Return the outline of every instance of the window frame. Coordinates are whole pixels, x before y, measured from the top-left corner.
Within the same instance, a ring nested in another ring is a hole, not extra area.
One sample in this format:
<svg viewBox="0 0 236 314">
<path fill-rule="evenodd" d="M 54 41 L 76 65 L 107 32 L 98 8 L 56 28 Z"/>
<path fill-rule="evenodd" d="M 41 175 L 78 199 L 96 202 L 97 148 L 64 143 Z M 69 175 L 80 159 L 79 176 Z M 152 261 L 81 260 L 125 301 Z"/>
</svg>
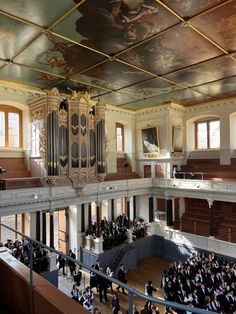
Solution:
<svg viewBox="0 0 236 314">
<path fill-rule="evenodd" d="M 116 151 L 119 152 L 124 152 L 124 125 L 120 123 L 117 122 L 116 125 Z M 118 150 L 117 143 L 117 135 L 118 137 L 117 130 L 119 128 L 121 129 L 122 143 L 122 150 Z"/>
<path fill-rule="evenodd" d="M 194 122 L 195 126 L 195 150 L 219 150 L 220 148 L 220 144 L 218 148 L 211 148 L 210 145 L 210 123 L 212 122 L 219 121 L 220 124 L 220 119 L 215 117 L 211 117 L 213 118 L 201 119 Z M 206 123 L 207 125 L 207 147 L 205 148 L 199 148 L 198 145 L 198 125 L 201 123 Z M 219 135 L 220 137 L 220 134 Z"/>
<path fill-rule="evenodd" d="M 23 143 L 22 128 L 22 111 L 19 109 L 15 107 L 6 105 L 0 105 L 0 112 L 4 112 L 5 114 L 5 146 L 0 146 L 0 149 L 15 149 L 22 148 Z M 15 147 L 9 146 L 9 121 L 8 117 L 9 113 L 14 113 L 19 114 L 19 146 Z"/>
</svg>

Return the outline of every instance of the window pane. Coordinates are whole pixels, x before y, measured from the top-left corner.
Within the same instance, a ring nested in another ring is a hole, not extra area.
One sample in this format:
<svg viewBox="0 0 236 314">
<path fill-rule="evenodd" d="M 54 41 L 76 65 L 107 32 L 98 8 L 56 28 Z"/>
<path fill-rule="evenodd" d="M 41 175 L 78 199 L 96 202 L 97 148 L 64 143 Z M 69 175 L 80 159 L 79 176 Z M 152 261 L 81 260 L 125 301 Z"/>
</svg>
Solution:
<svg viewBox="0 0 236 314">
<path fill-rule="evenodd" d="M 0 146 L 3 146 L 4 148 L 5 144 L 5 114 L 4 112 L 0 112 Z"/>
<path fill-rule="evenodd" d="M 220 146 L 220 121 L 211 121 L 209 124 L 209 129 L 210 135 L 209 133 L 210 144 L 210 148 L 219 148 Z"/>
<path fill-rule="evenodd" d="M 11 239 L 11 240 L 15 241 L 16 237 L 16 236 L 15 232 L 9 231 L 11 230 L 4 228 L 2 225 L 1 230 L 1 243 L 2 241 L 4 245 L 7 241 L 7 239 Z M 11 215 L 9 216 L 5 216 L 1 217 L 1 222 L 11 228 L 15 229 L 15 215 Z"/>
<path fill-rule="evenodd" d="M 116 128 L 117 140 L 117 151 L 123 151 L 123 139 L 122 128 L 118 127 Z"/>
<path fill-rule="evenodd" d="M 9 113 L 8 116 L 8 137 L 9 147 L 19 147 L 19 114 L 15 113 Z"/>
<path fill-rule="evenodd" d="M 207 123 L 203 122 L 205 123 L 198 123 L 197 126 L 197 148 L 200 149 L 205 149 L 209 148 L 207 146 Z"/>
</svg>

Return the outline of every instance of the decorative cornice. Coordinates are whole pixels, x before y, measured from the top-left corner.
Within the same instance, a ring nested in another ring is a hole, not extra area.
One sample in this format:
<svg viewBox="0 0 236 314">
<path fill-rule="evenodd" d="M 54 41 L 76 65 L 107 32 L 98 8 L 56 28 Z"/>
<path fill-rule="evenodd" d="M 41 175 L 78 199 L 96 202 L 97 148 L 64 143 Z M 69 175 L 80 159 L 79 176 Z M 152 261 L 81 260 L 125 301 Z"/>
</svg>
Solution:
<svg viewBox="0 0 236 314">
<path fill-rule="evenodd" d="M 186 112 L 186 108 L 181 105 L 173 103 L 169 103 L 171 104 L 165 104 L 148 108 L 139 110 L 136 112 L 136 116 L 147 115 L 155 113 L 164 112 L 171 112 L 169 111 L 184 113 Z"/>
<path fill-rule="evenodd" d="M 219 100 L 210 101 L 202 103 L 203 104 L 194 105 L 186 107 L 186 113 L 199 112 L 203 111 L 204 110 L 208 110 L 222 109 L 226 107 L 227 106 L 235 106 L 236 104 L 236 97 L 232 97 L 230 98 L 226 98 Z"/>
<path fill-rule="evenodd" d="M 0 93 L 2 94 L 6 94 L 6 93 L 10 94 L 19 95 L 26 97 L 27 99 L 31 99 L 45 94 L 46 93 L 39 90 L 30 89 L 14 86 L 9 86 L 2 83 L 1 84 L 1 79 L 0 81 Z"/>
</svg>

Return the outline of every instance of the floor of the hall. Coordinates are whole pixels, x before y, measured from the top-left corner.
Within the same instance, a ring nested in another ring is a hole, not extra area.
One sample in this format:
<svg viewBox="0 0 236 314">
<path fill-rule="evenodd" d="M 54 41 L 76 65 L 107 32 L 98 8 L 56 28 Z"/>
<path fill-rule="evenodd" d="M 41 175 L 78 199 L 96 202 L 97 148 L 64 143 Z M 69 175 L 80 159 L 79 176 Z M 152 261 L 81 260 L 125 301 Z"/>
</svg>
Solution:
<svg viewBox="0 0 236 314">
<path fill-rule="evenodd" d="M 163 289 L 160 288 L 161 277 L 164 271 L 170 266 L 170 262 L 159 256 L 153 256 L 142 259 L 138 262 L 138 266 L 135 270 L 131 270 L 126 273 L 128 284 L 140 292 L 144 293 L 144 287 L 146 283 L 150 280 L 153 282 L 153 286 L 158 288 L 160 290 L 154 293 L 154 296 L 163 299 Z M 102 314 L 108 314 L 112 313 L 111 308 L 112 293 L 108 288 L 108 300 L 107 304 L 103 303 L 100 303 L 98 293 L 96 292 L 96 288 L 94 288 L 94 307 L 98 307 Z M 72 277 L 68 276 L 62 276 L 60 271 L 59 282 L 59 289 L 69 296 L 71 296 L 70 291 L 71 293 L 73 282 Z M 121 291 L 119 294 L 121 309 L 122 314 L 126 314 L 128 306 L 128 295 L 123 295 Z M 83 274 L 81 284 L 79 288 L 81 290 L 85 287 L 89 285 L 89 273 L 82 271 Z M 140 312 L 143 307 L 145 302 L 139 297 L 134 297 L 134 302 Z M 157 305 L 161 314 L 165 313 L 165 308 L 161 305 Z M 114 283 L 113 285 L 115 288 L 116 286 Z"/>
</svg>

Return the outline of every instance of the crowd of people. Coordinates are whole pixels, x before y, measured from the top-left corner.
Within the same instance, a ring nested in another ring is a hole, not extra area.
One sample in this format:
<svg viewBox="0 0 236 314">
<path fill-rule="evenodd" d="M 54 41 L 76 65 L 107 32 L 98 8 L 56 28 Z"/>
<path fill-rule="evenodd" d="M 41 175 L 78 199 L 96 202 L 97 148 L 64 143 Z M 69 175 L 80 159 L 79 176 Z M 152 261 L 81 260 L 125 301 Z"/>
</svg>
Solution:
<svg viewBox="0 0 236 314">
<path fill-rule="evenodd" d="M 184 304 L 190 307 L 196 307 L 219 313 L 236 313 L 236 263 L 227 261 L 224 257 L 219 258 L 213 253 L 207 254 L 203 252 L 197 252 L 190 255 L 184 263 L 175 261 L 168 271 L 165 271 L 162 277 L 162 282 L 161 284 L 164 289 L 164 295 L 166 300 Z M 167 308 L 166 312 L 171 313 L 173 309 Z M 174 309 L 178 313 L 184 313 L 182 310 Z M 188 312 L 191 313 L 191 308 Z"/>
<path fill-rule="evenodd" d="M 8 239 L 6 244 L 4 244 L 4 246 L 11 250 L 12 254 L 15 258 L 23 263 L 27 266 L 29 266 L 30 262 L 29 251 L 30 253 L 29 241 L 24 239 L 22 240 L 17 240 L 13 241 L 10 239 Z M 32 254 L 33 270 L 38 273 L 41 273 L 48 270 L 48 264 L 49 263 L 47 255 L 48 251 L 44 249 L 39 245 L 33 242 L 32 247 L 33 251 Z"/>
<path fill-rule="evenodd" d="M 132 227 L 132 234 L 133 240 L 135 240 L 145 236 L 147 230 L 146 225 L 143 219 L 136 220 L 135 218 L 132 222 L 129 222 L 128 217 L 124 214 L 117 216 L 115 222 L 114 220 L 108 221 L 105 216 L 100 223 L 100 235 L 103 239 L 103 249 L 106 250 L 111 249 L 111 248 L 121 244 L 127 239 L 127 229 Z M 98 231 L 97 223 L 95 221 L 87 231 L 85 235 L 91 234 L 95 238 L 97 237 Z"/>
<path fill-rule="evenodd" d="M 129 222 L 128 223 L 128 218 L 124 213 L 123 215 L 119 215 L 115 221 L 108 221 L 105 216 L 102 220 L 101 220 L 99 228 L 100 228 L 100 234 L 104 241 L 103 244 L 103 249 L 106 250 L 123 243 L 127 238 L 127 230 Z M 98 227 L 96 222 L 93 222 L 91 226 L 90 230 L 87 230 L 87 234 L 92 234 L 95 239 L 98 233 Z"/>
<path fill-rule="evenodd" d="M 87 310 L 91 313 L 101 314 L 98 307 L 94 307 L 94 301 L 95 293 L 99 294 L 99 299 L 101 303 L 105 303 L 107 305 L 111 308 L 111 313 L 118 314 L 122 314 L 121 309 L 119 293 L 121 288 L 123 294 L 127 295 L 124 288 L 120 286 L 118 286 L 114 289 L 112 282 L 96 274 L 95 272 L 91 271 L 90 274 L 90 285 L 85 288 L 86 289 L 81 289 L 80 281 L 73 285 L 71 292 L 71 296 L 75 301 L 79 303 Z M 159 314 L 159 310 L 156 306 L 149 302 L 145 302 L 143 309 L 139 312 L 135 304 L 133 306 L 133 310 L 132 314 Z M 99 258 L 96 263 L 97 264 L 92 265 L 92 268 L 112 278 L 114 275 L 110 267 L 105 268 L 104 270 L 101 266 Z M 117 274 L 117 278 L 123 283 L 127 284 L 126 273 L 123 263 L 122 265 L 121 263 Z M 153 296 L 153 291 L 158 291 L 158 289 L 153 287 L 150 280 L 145 286 L 146 295 Z M 112 294 L 111 300 L 108 300 L 108 293 Z M 129 314 L 127 309 L 127 312 L 124 314 Z"/>
</svg>

